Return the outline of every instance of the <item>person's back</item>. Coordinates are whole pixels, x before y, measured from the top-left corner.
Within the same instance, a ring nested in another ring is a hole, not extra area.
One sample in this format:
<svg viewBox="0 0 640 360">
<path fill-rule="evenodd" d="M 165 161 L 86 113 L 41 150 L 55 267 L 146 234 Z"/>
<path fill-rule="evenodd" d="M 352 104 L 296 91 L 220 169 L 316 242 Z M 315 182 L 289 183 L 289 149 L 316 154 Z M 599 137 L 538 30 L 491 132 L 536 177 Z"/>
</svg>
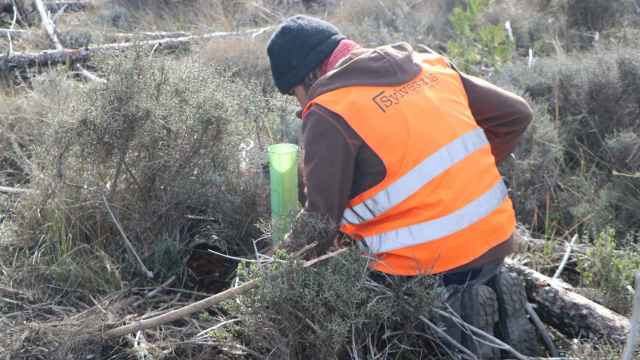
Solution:
<svg viewBox="0 0 640 360">
<path fill-rule="evenodd" d="M 457 72 L 442 56 L 429 52 L 417 53 L 406 43 L 366 50 L 346 39 L 329 24 L 313 18 L 299 16 L 287 20 L 272 37 L 268 48 L 274 79 L 281 92 L 295 94 L 303 108 L 304 172 L 307 202 L 286 242 L 289 248 L 304 246 L 309 227 L 317 228 L 318 219 L 323 219 L 327 230 L 317 246 L 322 251 L 330 247 L 336 235 L 349 237 L 374 257 L 372 269 L 388 275 L 411 276 L 426 274 L 440 274 L 445 285 L 455 289 L 448 301 L 463 313 L 483 302 L 491 311 L 473 311 L 465 319 L 476 325 L 491 327 L 497 320 L 498 306 L 495 293 L 483 284 L 490 280 L 500 285 L 494 278 L 505 256 L 511 252 L 515 217 L 506 189 L 496 167 L 512 150 L 531 119 L 531 111 L 524 100 L 478 79 Z M 476 348 L 481 358 L 494 358 L 497 350 L 479 346 L 472 341 L 465 345 Z M 508 308 L 521 308 L 511 317 L 524 317 L 523 303 Z M 490 318 L 479 318 L 475 313 L 489 314 Z"/>
</svg>

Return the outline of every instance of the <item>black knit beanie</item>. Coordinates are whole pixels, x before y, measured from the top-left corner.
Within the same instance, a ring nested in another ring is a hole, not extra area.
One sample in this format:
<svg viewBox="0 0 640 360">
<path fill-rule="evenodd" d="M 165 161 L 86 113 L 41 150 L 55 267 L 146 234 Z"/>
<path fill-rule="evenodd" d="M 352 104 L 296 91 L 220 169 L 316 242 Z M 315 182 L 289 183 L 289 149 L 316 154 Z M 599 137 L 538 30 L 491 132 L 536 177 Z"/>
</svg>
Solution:
<svg viewBox="0 0 640 360">
<path fill-rule="evenodd" d="M 296 15 L 285 20 L 270 38 L 267 48 L 272 74 L 275 84 L 281 93 L 286 94 L 290 92 L 292 88 L 302 83 L 306 76 L 328 58 L 344 37 L 335 26 L 323 20 L 303 15 Z"/>
</svg>

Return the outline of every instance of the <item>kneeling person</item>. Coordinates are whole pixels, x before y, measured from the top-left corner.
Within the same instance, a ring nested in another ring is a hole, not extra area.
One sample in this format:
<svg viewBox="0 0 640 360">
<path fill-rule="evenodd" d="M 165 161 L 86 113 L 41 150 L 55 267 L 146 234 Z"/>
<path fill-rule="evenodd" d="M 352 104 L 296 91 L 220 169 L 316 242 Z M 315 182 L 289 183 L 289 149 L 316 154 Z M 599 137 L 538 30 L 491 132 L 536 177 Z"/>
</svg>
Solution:
<svg viewBox="0 0 640 360">
<path fill-rule="evenodd" d="M 286 241 L 288 247 L 302 247 L 305 243 L 309 219 L 325 218 L 330 228 L 319 242 L 320 249 L 327 250 L 338 234 L 349 237 L 373 256 L 372 270 L 392 276 L 441 275 L 445 284 L 459 287 L 451 299 L 467 321 L 492 333 L 500 309 L 496 300 L 504 291 L 495 292 L 484 284 L 491 281 L 503 287 L 502 277 L 495 277 L 506 255 L 512 252 L 512 235 L 516 222 L 511 201 L 497 166 L 513 150 L 532 117 L 531 109 L 523 99 L 477 78 L 458 72 L 446 58 L 429 50 L 418 52 L 405 42 L 368 49 L 346 38 L 332 25 L 319 19 L 305 16 L 294 16 L 284 21 L 270 39 L 267 50 L 275 83 L 281 93 L 294 95 L 300 103 L 304 153 L 303 168 L 307 201 Z M 496 350 L 468 340 L 466 344 L 484 359 L 496 358 Z M 525 317 L 523 303 L 508 306 L 511 316 Z"/>
</svg>

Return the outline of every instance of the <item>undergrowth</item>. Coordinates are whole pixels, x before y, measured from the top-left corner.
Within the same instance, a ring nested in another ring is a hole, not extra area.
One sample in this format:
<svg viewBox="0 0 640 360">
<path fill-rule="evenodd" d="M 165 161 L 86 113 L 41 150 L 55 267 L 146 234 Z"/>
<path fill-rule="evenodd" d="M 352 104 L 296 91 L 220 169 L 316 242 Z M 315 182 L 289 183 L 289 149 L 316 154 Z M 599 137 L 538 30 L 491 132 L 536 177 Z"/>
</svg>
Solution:
<svg viewBox="0 0 640 360">
<path fill-rule="evenodd" d="M 620 239 L 637 232 L 640 219 L 636 210 L 640 204 L 640 178 L 633 175 L 640 171 L 640 152 L 636 140 L 640 131 L 640 103 L 636 89 L 640 89 L 640 64 L 637 51 L 632 49 L 619 49 L 609 51 L 601 51 L 588 55 L 541 59 L 531 68 L 524 64 L 505 67 L 496 78 L 504 84 L 520 91 L 541 106 L 529 132 L 525 136 L 524 145 L 515 154 L 516 160 L 512 174 L 515 191 L 521 192 L 521 201 L 516 202 L 516 208 L 520 221 L 530 225 L 538 233 L 563 235 L 567 231 L 581 228 L 597 232 L 611 225 Z"/>
<path fill-rule="evenodd" d="M 373 279 L 367 267 L 368 260 L 356 252 L 351 252 L 310 268 L 303 268 L 299 262 L 276 263 L 276 269 L 266 273 L 258 267 L 248 267 L 238 273 L 241 278 L 249 279 L 265 275 L 263 281 L 257 289 L 226 305 L 232 314 L 239 314 L 240 325 L 225 331 L 229 335 L 240 339 L 246 347 L 259 354 L 276 358 L 291 359 L 328 359 L 399 358 L 405 359 L 446 358 L 450 355 L 435 338 L 434 334 L 419 317 L 433 320 L 432 309 L 440 305 L 436 278 L 427 276 L 410 279 Z M 222 336 L 215 333 L 211 336 Z"/>
<path fill-rule="evenodd" d="M 630 316 L 634 291 L 634 274 L 640 267 L 640 247 L 636 244 L 631 244 L 621 248 L 617 243 L 614 229 L 608 228 L 597 234 L 592 248 L 588 250 L 586 256 L 579 258 L 578 269 L 581 273 L 582 286 L 597 289 L 602 292 L 604 302 L 606 306 L 622 314 Z"/>
<path fill-rule="evenodd" d="M 11 157 L 28 163 L 33 174 L 28 185 L 35 192 L 22 196 L 11 217 L 23 244 L 29 244 L 39 256 L 35 264 L 47 267 L 55 283 L 64 288 L 110 291 L 118 289 L 119 280 L 114 283 L 109 271 L 97 271 L 91 259 L 120 273 L 127 281 L 135 279 L 140 267 L 125 246 L 118 223 L 141 258 L 159 280 L 184 273 L 181 265 L 191 244 L 205 242 L 227 253 L 236 254 L 254 253 L 252 241 L 260 234 L 255 225 L 266 213 L 266 180 L 261 171 L 266 145 L 280 138 L 277 108 L 286 113 L 289 108 L 281 104 L 281 99 L 262 96 L 253 83 L 231 79 L 225 71 L 190 60 L 149 59 L 138 51 L 122 57 L 107 59 L 100 64 L 108 83 L 86 86 L 68 94 L 62 107 L 47 114 L 39 114 L 37 130 L 38 141 L 25 142 L 27 158 Z M 74 279 L 75 274 L 104 277 L 103 285 L 90 285 L 80 279 Z M 22 129 L 21 136 L 28 140 L 28 131 Z M 113 218 L 107 210 L 107 204 L 114 210 Z M 76 261 L 78 255 L 87 261 Z M 271 118 L 262 118 L 267 111 Z"/>
</svg>

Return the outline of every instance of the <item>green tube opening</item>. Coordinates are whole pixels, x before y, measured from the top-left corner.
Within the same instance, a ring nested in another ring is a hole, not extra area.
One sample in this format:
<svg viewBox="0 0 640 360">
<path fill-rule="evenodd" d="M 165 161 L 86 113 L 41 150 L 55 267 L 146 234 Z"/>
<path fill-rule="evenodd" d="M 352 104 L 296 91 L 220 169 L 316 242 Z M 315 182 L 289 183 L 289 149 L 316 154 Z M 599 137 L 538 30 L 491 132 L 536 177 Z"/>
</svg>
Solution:
<svg viewBox="0 0 640 360">
<path fill-rule="evenodd" d="M 284 238 L 290 227 L 292 218 L 298 208 L 298 146 L 294 144 L 282 143 L 269 146 L 268 151 L 270 171 L 271 201 L 272 225 L 272 238 L 274 245 L 280 243 Z"/>
</svg>

